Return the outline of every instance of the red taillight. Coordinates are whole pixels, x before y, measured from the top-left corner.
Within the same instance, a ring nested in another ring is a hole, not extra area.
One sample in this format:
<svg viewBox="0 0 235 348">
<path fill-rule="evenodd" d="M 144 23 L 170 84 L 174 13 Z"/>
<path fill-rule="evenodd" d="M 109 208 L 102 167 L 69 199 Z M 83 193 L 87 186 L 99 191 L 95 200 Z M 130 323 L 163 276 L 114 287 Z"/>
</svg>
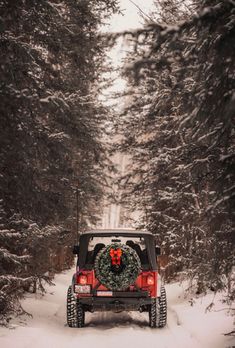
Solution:
<svg viewBox="0 0 235 348">
<path fill-rule="evenodd" d="M 85 275 L 79 275 L 78 279 L 78 283 L 82 285 L 86 285 L 87 283 L 87 276 Z"/>
<path fill-rule="evenodd" d="M 154 277 L 152 275 L 148 275 L 147 278 L 147 284 L 150 285 L 154 285 Z"/>
</svg>

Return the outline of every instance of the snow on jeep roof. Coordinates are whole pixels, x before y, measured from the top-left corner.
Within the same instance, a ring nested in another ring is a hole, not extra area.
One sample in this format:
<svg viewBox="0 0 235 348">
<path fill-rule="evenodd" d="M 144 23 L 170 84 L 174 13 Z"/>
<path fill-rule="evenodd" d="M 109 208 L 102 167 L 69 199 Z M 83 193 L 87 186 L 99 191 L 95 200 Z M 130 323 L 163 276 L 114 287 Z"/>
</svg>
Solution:
<svg viewBox="0 0 235 348">
<path fill-rule="evenodd" d="M 89 235 L 93 234 L 102 235 L 116 235 L 114 234 L 121 235 L 139 235 L 147 235 L 152 236 L 154 235 L 150 232 L 145 230 L 139 230 L 124 228 L 117 228 L 115 229 L 96 229 L 87 231 L 81 234 L 82 235 Z"/>
</svg>

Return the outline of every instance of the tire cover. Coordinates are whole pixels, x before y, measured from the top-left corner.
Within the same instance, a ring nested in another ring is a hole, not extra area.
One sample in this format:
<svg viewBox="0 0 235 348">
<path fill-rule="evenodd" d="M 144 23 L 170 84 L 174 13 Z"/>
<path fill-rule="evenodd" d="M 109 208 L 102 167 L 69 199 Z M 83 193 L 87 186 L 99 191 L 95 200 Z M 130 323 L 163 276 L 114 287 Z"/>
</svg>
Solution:
<svg viewBox="0 0 235 348">
<path fill-rule="evenodd" d="M 107 246 L 102 249 L 97 255 L 95 261 L 95 274 L 96 278 L 100 281 L 100 283 L 110 290 L 119 291 L 125 290 L 134 283 L 141 270 L 141 264 L 140 259 L 138 255 L 135 250 L 130 247 L 126 245 L 114 243 Z M 116 249 L 121 249 L 122 253 L 120 270 L 117 272 L 113 270 L 112 266 L 110 253 L 111 249 L 118 250 Z"/>
</svg>

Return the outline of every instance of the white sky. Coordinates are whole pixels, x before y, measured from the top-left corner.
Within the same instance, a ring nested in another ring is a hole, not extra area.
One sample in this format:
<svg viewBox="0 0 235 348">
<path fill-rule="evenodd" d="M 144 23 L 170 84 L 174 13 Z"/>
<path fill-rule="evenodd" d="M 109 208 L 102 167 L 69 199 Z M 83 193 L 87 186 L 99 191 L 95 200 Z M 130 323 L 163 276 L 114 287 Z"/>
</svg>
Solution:
<svg viewBox="0 0 235 348">
<path fill-rule="evenodd" d="M 139 9 L 129 0 L 119 0 L 121 10 L 123 15 L 119 14 L 113 15 L 109 20 L 109 25 L 104 26 L 101 31 L 108 32 L 118 32 L 133 29 L 139 28 L 143 27 L 144 22 L 141 14 Z M 122 38 L 117 41 L 116 45 L 108 54 L 111 59 L 113 63 L 114 68 L 122 65 L 122 62 L 126 55 L 128 48 Z M 114 72 L 113 71 L 112 76 L 115 80 L 113 84 L 107 89 L 105 94 L 107 95 L 108 99 L 106 102 L 107 105 L 111 105 L 113 103 L 112 98 L 112 93 L 120 92 L 124 90 L 126 86 L 126 81 L 120 77 L 118 73 Z M 147 16 L 149 14 L 153 5 L 154 0 L 132 0 Z M 120 99 L 119 108 L 121 107 L 121 101 Z"/>
<path fill-rule="evenodd" d="M 122 15 L 115 15 L 111 17 L 110 22 L 110 26 L 105 30 L 114 32 L 121 31 L 129 29 L 134 29 L 142 26 L 143 22 L 143 19 L 142 19 L 138 9 L 137 8 L 130 0 L 120 0 L 120 7 L 123 13 L 123 17 Z M 133 0 L 134 3 L 142 9 L 146 14 L 150 14 L 149 13 L 153 4 L 153 0 Z"/>
</svg>

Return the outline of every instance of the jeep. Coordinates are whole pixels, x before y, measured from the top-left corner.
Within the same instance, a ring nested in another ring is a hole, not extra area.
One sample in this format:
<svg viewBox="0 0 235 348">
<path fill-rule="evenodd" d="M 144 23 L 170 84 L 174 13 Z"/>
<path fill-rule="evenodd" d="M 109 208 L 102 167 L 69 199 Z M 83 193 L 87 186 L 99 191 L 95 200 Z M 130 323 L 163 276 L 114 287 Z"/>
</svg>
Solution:
<svg viewBox="0 0 235 348">
<path fill-rule="evenodd" d="M 155 245 L 155 240 L 154 235 L 149 232 L 143 231 L 118 229 L 120 230 L 95 230 L 83 233 L 80 236 L 78 244 L 74 246 L 74 252 L 77 256 L 77 262 L 76 273 L 73 275 L 72 282 L 68 289 L 67 296 L 67 323 L 69 327 L 76 327 L 80 328 L 84 327 L 85 321 L 85 312 L 110 311 L 116 312 L 125 311 L 149 312 L 149 326 L 152 328 L 160 328 L 166 326 L 167 314 L 167 308 L 165 288 L 161 285 L 161 281 L 157 266 L 157 258 L 160 254 L 160 248 Z"/>
</svg>

